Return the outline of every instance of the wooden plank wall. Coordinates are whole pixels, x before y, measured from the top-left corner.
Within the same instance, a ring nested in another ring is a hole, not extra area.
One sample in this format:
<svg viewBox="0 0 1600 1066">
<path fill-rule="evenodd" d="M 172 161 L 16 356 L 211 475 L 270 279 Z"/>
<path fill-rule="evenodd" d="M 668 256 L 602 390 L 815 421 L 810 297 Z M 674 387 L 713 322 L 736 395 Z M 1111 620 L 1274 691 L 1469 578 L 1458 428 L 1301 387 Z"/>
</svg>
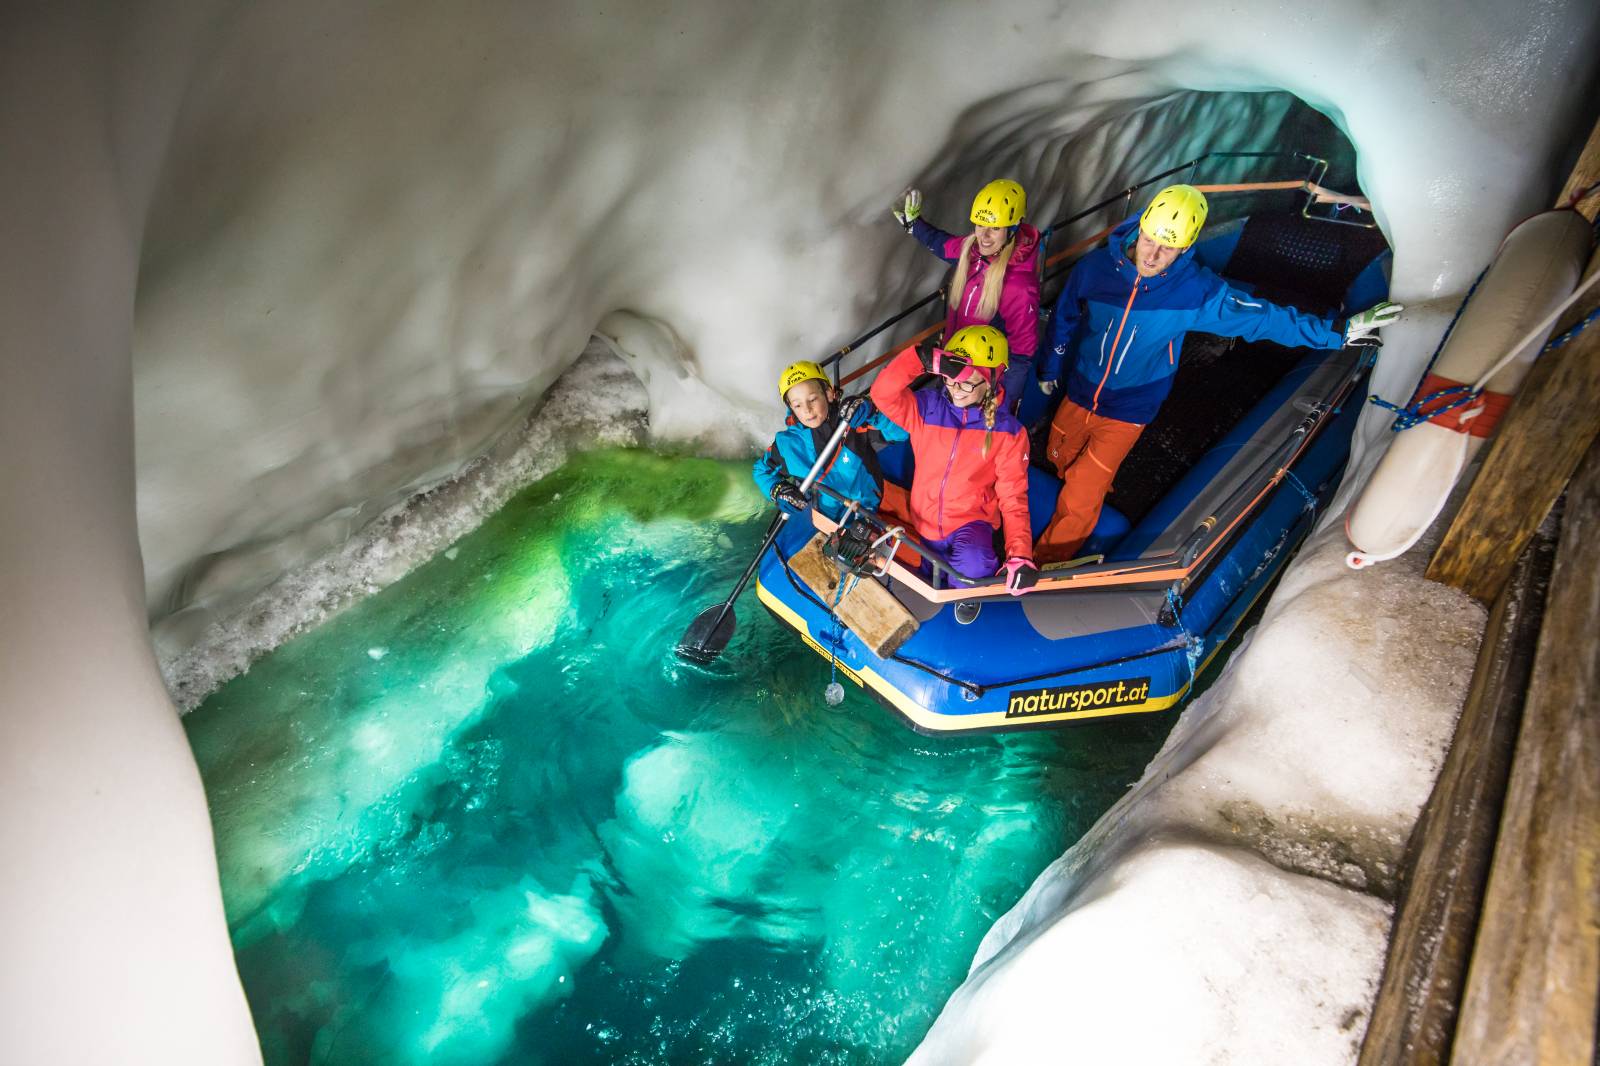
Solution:
<svg viewBox="0 0 1600 1066">
<path fill-rule="evenodd" d="M 1600 443 L 1600 320 L 1560 348 L 1539 357 L 1428 568 L 1428 575 L 1494 604 L 1469 695 L 1443 770 L 1409 844 L 1389 954 L 1360 1057 L 1361 1066 L 1431 1064 L 1590 1066 L 1600 1062 L 1596 1039 L 1600 983 Z M 1593 222 L 1600 205 L 1600 126 L 1597 122 L 1555 205 L 1576 208 Z M 1600 305 L 1597 285 L 1555 325 L 1558 336 Z M 1566 491 L 1557 545 L 1550 510 Z M 1584 278 L 1600 271 L 1598 248 Z"/>
<path fill-rule="evenodd" d="M 1443 771 L 1409 845 L 1405 881 L 1385 970 L 1361 1054 L 1361 1066 L 1412 1064 L 1591 1066 L 1597 1058 L 1597 1006 L 1600 1002 L 1600 449 L 1595 445 L 1568 489 L 1553 555 L 1548 531 L 1519 561 L 1513 579 L 1496 602 L 1465 709 Z"/>
<path fill-rule="evenodd" d="M 1534 662 L 1546 594 L 1556 549 L 1557 522 L 1547 522 L 1521 559 L 1491 611 L 1472 682 L 1445 764 L 1410 839 L 1402 869 L 1402 889 L 1383 977 L 1361 1051 L 1360 1066 L 1447 1063 L 1499 825 L 1512 756 Z"/>
<path fill-rule="evenodd" d="M 1457 1029 L 1454 1062 L 1465 1064 L 1539 1063 L 1543 1066 L 1588 1066 L 1596 1060 L 1596 1008 L 1600 1000 L 1600 638 L 1600 447 L 1592 448 L 1569 490 L 1558 551 L 1488 888 Z"/>
</svg>

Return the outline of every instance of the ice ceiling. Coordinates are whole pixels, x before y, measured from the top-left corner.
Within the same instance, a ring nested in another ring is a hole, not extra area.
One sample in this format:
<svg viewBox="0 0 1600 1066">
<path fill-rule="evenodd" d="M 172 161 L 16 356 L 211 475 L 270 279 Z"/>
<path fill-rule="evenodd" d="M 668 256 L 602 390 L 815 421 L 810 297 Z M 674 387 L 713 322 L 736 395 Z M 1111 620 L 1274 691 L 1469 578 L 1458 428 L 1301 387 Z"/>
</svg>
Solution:
<svg viewBox="0 0 1600 1066">
<path fill-rule="evenodd" d="M 1040 218 L 1203 150 L 1273 146 L 1292 93 L 1332 119 L 1357 147 L 1359 177 L 1396 249 L 1394 293 L 1408 304 L 1460 294 L 1512 221 L 1549 201 L 1593 90 L 1597 13 L 1585 0 L 1321 6 L 1265 2 L 853 4 L 399 2 L 238 4 L 154 0 L 8 7 L 0 17 L 0 346 L 4 630 L 0 845 L 14 868 L 0 901 L 13 962 L 0 977 L 0 1015 L 26 1061 L 149 1056 L 172 1062 L 249 1061 L 254 1053 L 221 919 L 202 794 L 149 649 L 147 620 L 176 644 L 412 491 L 451 472 L 523 411 L 599 331 L 626 349 L 651 395 L 653 432 L 710 449 L 736 449 L 772 416 L 772 369 L 846 340 L 855 325 L 926 285 L 928 267 L 885 217 L 890 198 L 911 180 L 928 189 L 932 217 L 956 221 L 975 182 L 1004 171 L 1029 185 Z M 1423 315 L 1414 331 L 1395 330 L 1376 384 L 1403 393 L 1437 331 Z"/>
</svg>

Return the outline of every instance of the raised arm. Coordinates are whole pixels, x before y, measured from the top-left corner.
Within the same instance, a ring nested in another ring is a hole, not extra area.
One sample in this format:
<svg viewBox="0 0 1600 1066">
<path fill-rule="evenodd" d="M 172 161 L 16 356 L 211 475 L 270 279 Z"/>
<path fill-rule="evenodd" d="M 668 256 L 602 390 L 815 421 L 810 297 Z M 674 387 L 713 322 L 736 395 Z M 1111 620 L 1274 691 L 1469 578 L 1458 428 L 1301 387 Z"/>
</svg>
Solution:
<svg viewBox="0 0 1600 1066">
<path fill-rule="evenodd" d="M 870 389 L 870 397 L 880 412 L 903 429 L 913 431 L 921 427 L 923 422 L 915 397 L 909 386 L 925 371 L 914 344 L 902 350 L 878 374 Z"/>
<path fill-rule="evenodd" d="M 955 262 L 959 255 L 963 238 L 953 236 L 921 219 L 922 195 L 919 189 L 909 188 L 903 195 L 903 203 L 892 211 L 895 219 L 906 231 L 914 236 L 932 252 L 947 262 Z"/>
<path fill-rule="evenodd" d="M 946 262 L 953 263 L 957 260 L 964 238 L 952 235 L 919 218 L 913 222 L 909 231 L 915 237 L 931 252 Z"/>
</svg>

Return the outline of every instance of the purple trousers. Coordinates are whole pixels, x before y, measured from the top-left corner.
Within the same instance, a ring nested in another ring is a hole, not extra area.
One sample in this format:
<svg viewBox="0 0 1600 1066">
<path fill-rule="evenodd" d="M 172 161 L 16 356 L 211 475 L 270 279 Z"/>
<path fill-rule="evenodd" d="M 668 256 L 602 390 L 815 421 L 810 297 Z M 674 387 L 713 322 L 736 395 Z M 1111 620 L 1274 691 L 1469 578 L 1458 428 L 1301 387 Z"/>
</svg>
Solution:
<svg viewBox="0 0 1600 1066">
<path fill-rule="evenodd" d="M 993 576 L 999 568 L 999 561 L 992 544 L 996 529 L 985 521 L 975 520 L 960 527 L 948 537 L 940 540 L 924 539 L 924 543 L 945 557 L 956 572 L 970 579 L 979 579 Z"/>
</svg>

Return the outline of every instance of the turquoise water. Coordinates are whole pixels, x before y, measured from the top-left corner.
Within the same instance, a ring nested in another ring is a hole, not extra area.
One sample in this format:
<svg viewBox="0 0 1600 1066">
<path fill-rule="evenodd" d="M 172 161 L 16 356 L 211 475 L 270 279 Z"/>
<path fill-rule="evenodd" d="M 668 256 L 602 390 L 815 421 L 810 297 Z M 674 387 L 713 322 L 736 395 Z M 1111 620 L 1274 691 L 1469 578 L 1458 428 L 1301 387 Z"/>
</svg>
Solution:
<svg viewBox="0 0 1600 1066">
<path fill-rule="evenodd" d="M 1170 726 L 1170 717 L 1000 738 L 926 739 L 912 733 L 852 685 L 837 709 L 822 700 L 828 668 L 745 596 L 736 640 L 712 668 L 681 665 L 670 650 L 696 612 L 726 594 L 764 532 L 768 516 L 742 465 L 615 450 L 578 457 L 423 568 L 262 660 L 185 719 L 211 799 L 226 902 L 239 964 L 269 1063 L 841 1063 L 898 1061 L 914 1047 L 957 984 L 988 925 L 1138 776 Z"/>
</svg>

